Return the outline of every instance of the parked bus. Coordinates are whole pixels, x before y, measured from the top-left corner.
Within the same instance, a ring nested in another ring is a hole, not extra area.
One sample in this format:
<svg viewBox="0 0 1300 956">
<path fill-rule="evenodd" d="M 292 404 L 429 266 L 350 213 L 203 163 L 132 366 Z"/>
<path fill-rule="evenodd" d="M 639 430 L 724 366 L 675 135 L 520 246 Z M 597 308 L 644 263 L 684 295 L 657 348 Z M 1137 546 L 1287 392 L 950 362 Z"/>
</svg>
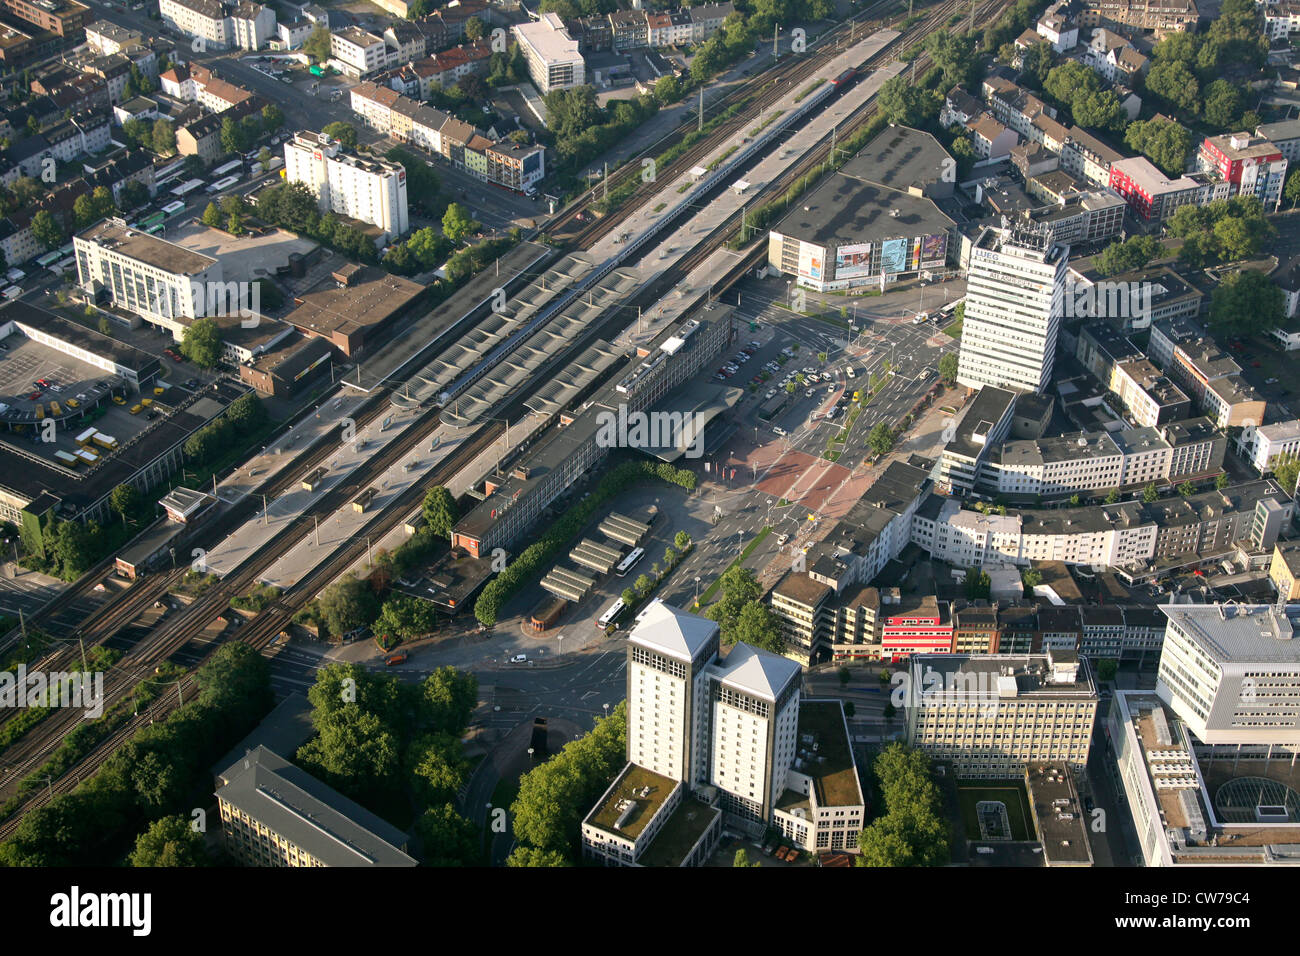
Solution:
<svg viewBox="0 0 1300 956">
<path fill-rule="evenodd" d="M 164 206 L 161 210 L 165 217 L 169 217 L 182 211 L 185 207 L 185 203 L 178 201 L 174 201 Z"/>
<path fill-rule="evenodd" d="M 170 191 L 172 195 L 179 197 L 184 197 L 195 190 L 204 186 L 203 180 L 199 179 L 192 179 L 179 186 L 175 187 Z"/>
<path fill-rule="evenodd" d="M 616 569 L 618 576 L 624 576 L 644 557 L 645 551 L 643 548 L 637 547 L 618 565 Z"/>
<path fill-rule="evenodd" d="M 598 628 L 603 629 L 615 621 L 625 608 L 624 601 L 620 597 L 598 620 Z"/>
<path fill-rule="evenodd" d="M 146 234 L 153 235 L 159 234 L 165 231 L 165 226 L 160 222 L 149 227 L 145 230 Z"/>
<path fill-rule="evenodd" d="M 118 441 L 113 437 L 97 431 L 92 439 L 95 444 L 102 448 L 111 450 L 118 448 Z"/>
<path fill-rule="evenodd" d="M 78 458 L 87 464 L 92 465 L 96 463 L 99 459 L 99 455 L 95 452 L 89 449 L 84 448 L 78 450 L 74 453 Z"/>
<path fill-rule="evenodd" d="M 215 194 L 226 190 L 236 185 L 239 181 L 239 176 L 228 176 L 218 180 L 207 187 L 206 190 L 209 194 Z"/>
<path fill-rule="evenodd" d="M 237 170 L 242 171 L 243 165 L 242 160 L 233 160 L 211 171 L 211 175 L 216 179 L 220 179 L 233 173 Z"/>
<path fill-rule="evenodd" d="M 136 227 L 147 230 L 150 227 L 162 223 L 166 217 L 164 213 L 160 211 L 143 218 L 137 222 Z"/>
<path fill-rule="evenodd" d="M 36 263 L 40 268 L 48 268 L 52 265 L 57 262 L 61 254 L 59 250 L 53 250 L 37 258 Z"/>
<path fill-rule="evenodd" d="M 80 464 L 80 460 L 74 454 L 61 450 L 56 450 L 54 456 L 58 461 L 70 467 L 76 467 Z"/>
<path fill-rule="evenodd" d="M 93 440 L 97 430 L 94 428 L 89 428 L 76 436 L 75 441 L 79 446 L 84 448 L 94 444 Z"/>
</svg>

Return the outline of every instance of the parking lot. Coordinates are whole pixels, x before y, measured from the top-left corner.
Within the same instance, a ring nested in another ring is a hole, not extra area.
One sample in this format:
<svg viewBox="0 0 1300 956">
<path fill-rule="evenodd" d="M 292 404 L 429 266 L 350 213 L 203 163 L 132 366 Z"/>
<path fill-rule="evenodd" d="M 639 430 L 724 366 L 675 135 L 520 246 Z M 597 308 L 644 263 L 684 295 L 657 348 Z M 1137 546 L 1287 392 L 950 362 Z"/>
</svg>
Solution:
<svg viewBox="0 0 1300 956">
<path fill-rule="evenodd" d="M 116 378 L 102 370 L 20 335 L 10 335 L 0 345 L 0 401 L 23 412 L 32 412 L 38 403 L 44 405 L 46 413 L 50 414 L 49 403 L 57 400 L 66 412 L 69 398 L 77 403 L 71 410 L 92 406 L 96 400 L 106 397 L 108 389 L 98 386 Z M 35 383 L 41 379 L 49 381 L 53 387 L 39 389 Z M 39 397 L 30 398 L 39 391 Z"/>
</svg>

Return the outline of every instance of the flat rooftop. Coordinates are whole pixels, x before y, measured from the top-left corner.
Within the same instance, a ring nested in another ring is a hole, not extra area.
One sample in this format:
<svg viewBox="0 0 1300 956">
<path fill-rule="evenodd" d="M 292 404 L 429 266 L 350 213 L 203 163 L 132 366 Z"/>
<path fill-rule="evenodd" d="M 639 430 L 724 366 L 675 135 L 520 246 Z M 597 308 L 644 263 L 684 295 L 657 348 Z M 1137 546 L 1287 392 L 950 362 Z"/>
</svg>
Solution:
<svg viewBox="0 0 1300 956">
<path fill-rule="evenodd" d="M 85 349 L 139 375 L 160 366 L 159 359 L 147 353 L 82 325 L 58 314 L 20 300 L 14 300 L 0 307 L 0 338 L 7 334 L 6 327 L 11 322 L 40 332 L 62 342 Z"/>
<path fill-rule="evenodd" d="M 1097 699 L 1097 689 L 1085 658 L 1080 660 L 1076 678 L 1071 682 L 1051 682 L 1052 671 L 1047 654 L 1017 655 L 920 654 L 912 656 L 916 667 L 943 677 L 943 689 L 952 687 L 967 698 L 984 696 L 1031 697 L 1060 697 Z M 922 694 L 921 701 L 929 697 L 934 705 L 943 704 L 943 691 L 936 685 L 933 695 Z M 1003 692 L 998 679 L 1008 677 L 1014 681 L 1014 688 L 1009 684 Z M 976 676 L 975 690 L 962 683 L 962 679 Z M 1010 675 L 1003 673 L 1008 667 L 1013 671 Z"/>
<path fill-rule="evenodd" d="M 819 807 L 862 806 L 864 802 L 841 703 L 836 700 L 801 700 L 798 721 L 799 751 L 811 750 L 804 742 L 807 735 L 811 735 L 817 747 L 814 758 L 802 761 L 802 769 L 797 763 L 796 768 L 811 777 Z"/>
<path fill-rule="evenodd" d="M 1090 866 L 1093 860 L 1088 840 L 1086 817 L 1069 768 L 1062 764 L 1030 764 L 1025 772 L 1027 789 L 1047 865 Z"/>
<path fill-rule="evenodd" d="M 695 799 L 684 797 L 638 860 L 643 867 L 679 867 L 683 860 L 712 824 L 721 814 L 721 810 L 706 805 Z"/>
<path fill-rule="evenodd" d="M 602 801 L 588 816 L 586 822 L 608 832 L 632 841 L 637 839 L 679 783 L 672 779 L 635 764 L 629 764 L 611 787 Z M 616 826 L 624 811 L 619 805 L 626 800 L 636 801 L 636 809 L 621 827 Z"/>
<path fill-rule="evenodd" d="M 812 193 L 801 198 L 798 205 L 777 223 L 773 231 L 818 245 L 829 246 L 899 237 L 911 238 L 945 233 L 956 224 L 931 200 L 855 178 L 841 169 Z"/>
<path fill-rule="evenodd" d="M 1159 606 L 1170 621 L 1178 626 L 1180 630 L 1194 637 L 1201 648 L 1218 662 L 1287 663 L 1300 662 L 1300 605 L 1285 605 L 1280 612 L 1276 605 L 1246 605 L 1226 604 L 1204 605 L 1180 605 L 1168 604 Z"/>
<path fill-rule="evenodd" d="M 381 323 L 412 303 L 423 294 L 424 288 L 416 283 L 373 267 L 364 267 L 358 278 L 351 286 L 330 288 L 306 293 L 295 300 L 299 305 L 284 320 L 304 331 L 327 336 L 337 332 L 349 335 Z"/>
<path fill-rule="evenodd" d="M 319 243 L 277 228 L 235 237 L 221 230 L 209 227 L 196 220 L 175 233 L 173 241 L 179 246 L 204 257 L 221 260 L 224 281 L 246 280 L 274 276 L 277 270 L 287 268 L 294 259 L 308 256 L 320 247 Z"/>
<path fill-rule="evenodd" d="M 107 219 L 78 233 L 76 238 L 91 242 L 115 253 L 141 262 L 172 274 L 192 276 L 201 273 L 219 261 L 213 257 L 199 253 L 180 245 L 128 227 L 122 219 Z"/>
</svg>

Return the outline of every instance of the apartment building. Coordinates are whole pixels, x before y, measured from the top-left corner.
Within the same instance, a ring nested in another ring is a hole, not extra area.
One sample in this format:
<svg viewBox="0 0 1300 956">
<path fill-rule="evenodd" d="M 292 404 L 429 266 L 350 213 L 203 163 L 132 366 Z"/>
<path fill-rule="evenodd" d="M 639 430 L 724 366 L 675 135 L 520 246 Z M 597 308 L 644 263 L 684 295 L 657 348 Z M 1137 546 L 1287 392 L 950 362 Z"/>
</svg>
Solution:
<svg viewBox="0 0 1300 956">
<path fill-rule="evenodd" d="M 1179 207 L 1190 204 L 1200 206 L 1231 195 L 1229 184 L 1204 175 L 1184 174 L 1175 179 L 1168 177 L 1144 157 L 1134 157 L 1111 163 L 1109 186 L 1126 201 L 1138 216 L 1150 222 L 1163 222 L 1169 219 Z"/>
<path fill-rule="evenodd" d="M 1060 168 L 1096 187 L 1110 187 L 1111 166 L 1124 159 L 1123 154 L 1109 146 L 1090 133 L 1076 126 L 1067 129 L 1067 140 L 1060 152 Z"/>
<path fill-rule="evenodd" d="M 1110 566 L 1136 576 L 1210 564 L 1240 550 L 1270 552 L 1295 507 L 1289 495 L 1272 480 L 1262 480 L 1146 503 L 1127 501 L 1102 505 L 1039 509 L 1018 508 L 1003 514 L 964 510 L 956 499 L 931 498 L 912 516 L 912 541 L 935 558 L 967 568 L 1001 561 L 1020 565 L 1040 561 L 1058 561 L 1066 564 Z"/>
<path fill-rule="evenodd" d="M 1048 243 L 1040 236 L 1015 227 L 1004 230 L 988 230 L 981 236 L 970 253 L 963 333 L 959 357 L 958 383 L 973 389 L 988 385 L 1020 391 L 1041 392 L 1051 379 L 1065 287 L 1068 248 Z"/>
<path fill-rule="evenodd" d="M 1105 431 L 1005 442 L 983 461 L 976 487 L 987 494 L 1052 497 L 1138 487 L 1153 483 L 1177 483 L 1190 478 L 1220 474 L 1227 441 L 1207 417 L 1171 424 L 1161 428 L 1143 426 L 1112 432 Z"/>
<path fill-rule="evenodd" d="M 170 333 L 177 342 L 181 340 L 184 330 L 197 315 L 194 288 L 223 282 L 222 266 L 219 260 L 131 228 L 121 219 L 110 217 L 74 235 L 74 251 L 77 262 L 78 286 L 91 295 L 106 295 L 109 302 L 116 307 L 140 316 L 146 322 Z M 199 295 L 197 303 L 202 304 L 204 297 Z"/>
<path fill-rule="evenodd" d="M 1166 320 L 1152 325 L 1148 349 L 1152 359 L 1162 364 L 1167 374 L 1178 383 L 1210 418 L 1221 428 L 1256 425 L 1264 420 L 1266 403 L 1241 375 L 1241 367 L 1198 327 L 1185 320 Z"/>
<path fill-rule="evenodd" d="M 1255 196 L 1268 209 L 1277 209 L 1280 203 L 1288 165 L 1286 158 L 1275 144 L 1244 131 L 1203 139 L 1197 154 L 1197 170 L 1212 174 L 1221 182 L 1228 183 L 1229 195 Z"/>
<path fill-rule="evenodd" d="M 823 657 L 830 642 L 834 627 L 833 602 L 835 591 L 833 587 L 806 574 L 792 571 L 786 573 L 768 594 L 767 600 L 774 615 L 780 620 L 786 640 L 786 655 L 809 667 Z"/>
<path fill-rule="evenodd" d="M 895 663 L 917 654 L 945 653 L 952 650 L 954 629 L 950 606 L 947 601 L 939 601 L 932 594 L 904 598 L 896 604 L 883 605 L 880 610 L 881 651 L 882 659 Z"/>
<path fill-rule="evenodd" d="M 1071 4 L 1063 3 L 1055 3 L 1040 17 L 1035 26 L 1036 33 L 1049 41 L 1055 53 L 1064 53 L 1073 49 L 1079 43 L 1079 31 L 1077 22 L 1067 9 Z"/>
<path fill-rule="evenodd" d="M 538 21 L 514 25 L 511 29 L 518 42 L 528 67 L 530 76 L 539 93 L 545 95 L 553 90 L 582 86 L 585 81 L 585 65 L 577 40 L 570 35 L 558 14 L 545 12 Z M 640 11 L 628 11 L 639 15 L 644 23 L 645 14 Z"/>
<path fill-rule="evenodd" d="M 1288 167 L 1300 159 L 1300 118 L 1259 125 L 1255 130 L 1255 136 L 1273 144 L 1288 162 Z M 1297 12 L 1300 13 L 1300 5 L 1297 5 Z"/>
<path fill-rule="evenodd" d="M 909 744 L 952 766 L 957 777 L 1003 779 L 1021 775 L 1030 763 L 1060 762 L 1080 774 L 1086 767 L 1099 696 L 1088 661 L 1070 650 L 1054 650 L 1038 655 L 921 654 L 911 658 L 904 700 Z"/>
<path fill-rule="evenodd" d="M 1300 745 L 1300 674 L 1300 605 L 1161 605 L 1168 619 L 1155 692 L 1200 742 L 1210 745 L 1271 744 L 1290 748 L 1293 754 Z"/>
<path fill-rule="evenodd" d="M 390 240 L 409 231 L 406 171 L 400 164 L 369 156 L 363 157 L 345 148 L 325 134 L 298 133 L 285 143 L 285 177 L 287 182 L 305 184 L 317 198 L 319 208 L 377 226 L 384 231 L 385 240 Z"/>
<path fill-rule="evenodd" d="M 1300 600 L 1300 541 L 1279 542 L 1275 544 L 1269 567 L 1268 575 L 1276 590 L 1279 601 L 1290 602 Z"/>
<path fill-rule="evenodd" d="M 383 37 L 354 26 L 331 34 L 331 61 L 346 75 L 354 79 L 364 79 L 389 66 L 388 48 Z"/>
<path fill-rule="evenodd" d="M 273 8 L 244 0 L 159 0 L 160 15 L 163 23 L 172 29 L 194 38 L 215 49 L 237 48 L 257 51 L 268 44 L 277 33 L 276 15 Z"/>
<path fill-rule="evenodd" d="M 0 0 L 0 11 L 61 38 L 72 38 L 95 18 L 91 8 L 73 0 Z"/>
<path fill-rule="evenodd" d="M 1196 32 L 1200 13 L 1194 0 L 1087 0 L 1077 17 L 1081 27 L 1093 27 L 1104 26 L 1114 29 L 1126 27 L 1155 32 L 1157 39 L 1174 32 Z"/>
</svg>

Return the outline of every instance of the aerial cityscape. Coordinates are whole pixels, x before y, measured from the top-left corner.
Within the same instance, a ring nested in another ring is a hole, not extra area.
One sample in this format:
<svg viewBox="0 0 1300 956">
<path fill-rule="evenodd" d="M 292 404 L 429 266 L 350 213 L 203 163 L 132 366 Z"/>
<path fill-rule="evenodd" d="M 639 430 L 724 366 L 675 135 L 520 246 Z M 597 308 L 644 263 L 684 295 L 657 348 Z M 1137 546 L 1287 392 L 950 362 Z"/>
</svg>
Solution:
<svg viewBox="0 0 1300 956">
<path fill-rule="evenodd" d="M 1300 219 L 1300 3 L 1284 0 L 469 0 L 0 0 L 0 760 L 0 864 L 7 867 L 944 868 L 1272 868 L 1300 863 Z M 149 926 L 75 885 L 58 883 L 51 926 Z M 1201 901 L 1206 928 L 1251 926 L 1232 893 Z M 1168 918 L 1136 882 L 1124 902 Z"/>
</svg>

